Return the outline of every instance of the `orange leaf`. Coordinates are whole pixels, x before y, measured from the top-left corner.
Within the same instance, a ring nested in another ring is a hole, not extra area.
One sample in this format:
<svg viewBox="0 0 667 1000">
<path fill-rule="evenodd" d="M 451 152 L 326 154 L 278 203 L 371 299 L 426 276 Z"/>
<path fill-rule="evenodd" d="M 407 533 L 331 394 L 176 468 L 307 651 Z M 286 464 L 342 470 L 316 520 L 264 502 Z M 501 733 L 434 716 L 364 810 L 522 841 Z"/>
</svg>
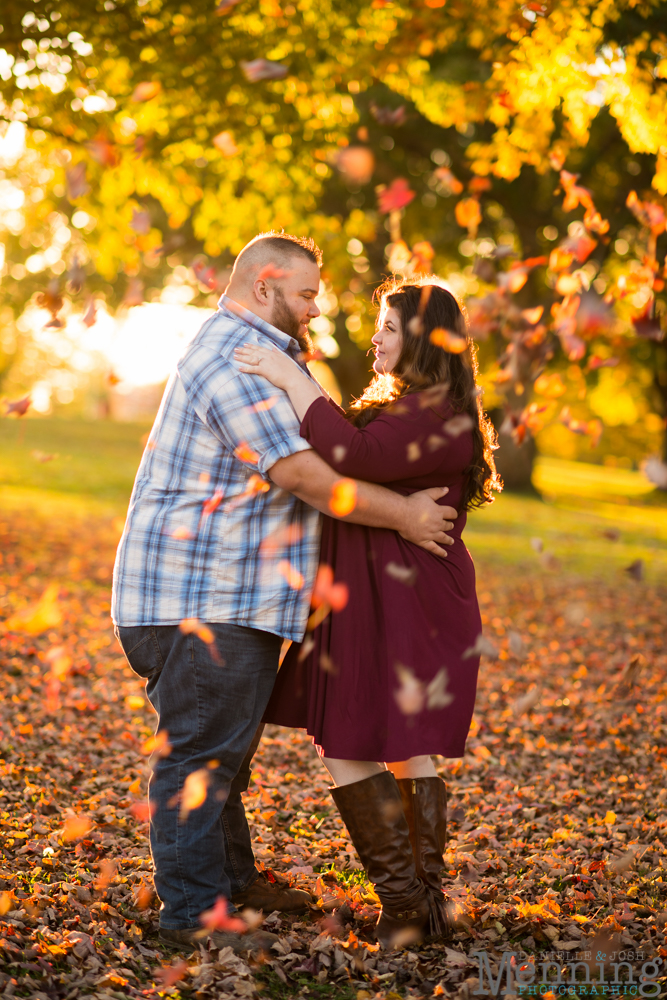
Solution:
<svg viewBox="0 0 667 1000">
<path fill-rule="evenodd" d="M 168 739 L 168 735 L 167 731 L 163 729 L 158 731 L 155 735 L 148 738 L 141 747 L 141 752 L 146 755 L 154 753 L 161 757 L 168 756 L 171 751 L 171 746 Z"/>
<path fill-rule="evenodd" d="M 234 451 L 235 457 L 244 463 L 256 465 L 259 460 L 259 454 L 252 449 L 246 442 L 241 442 Z"/>
<path fill-rule="evenodd" d="M 224 490 L 216 490 L 212 496 L 204 501 L 202 507 L 202 517 L 209 515 L 217 509 L 224 497 Z"/>
<path fill-rule="evenodd" d="M 62 837 L 63 841 L 68 842 L 82 838 L 89 832 L 92 827 L 92 822 L 89 817 L 76 815 L 74 816 L 68 816 L 65 821 Z"/>
<path fill-rule="evenodd" d="M 211 910 L 203 912 L 200 916 L 200 921 L 205 928 L 209 930 L 227 930 L 242 933 L 247 930 L 247 926 L 245 922 L 237 917 L 227 915 L 227 901 L 221 896 L 216 901 L 214 906 Z"/>
<path fill-rule="evenodd" d="M 288 560 L 281 560 L 276 567 L 278 572 L 284 577 L 290 587 L 295 590 L 299 590 L 303 588 L 304 580 L 303 576 L 299 571 L 294 568 Z"/>
<path fill-rule="evenodd" d="M 435 345 L 450 353 L 459 354 L 466 350 L 468 343 L 466 338 L 443 328 L 437 327 L 431 331 L 429 339 Z"/>
<path fill-rule="evenodd" d="M 482 220 L 482 217 L 479 203 L 476 198 L 464 198 L 455 205 L 455 215 L 458 225 L 463 228 L 467 228 L 471 233 L 476 231 Z"/>
<path fill-rule="evenodd" d="M 357 485 L 355 481 L 350 479 L 342 479 L 335 482 L 332 490 L 331 497 L 329 501 L 329 508 L 334 515 L 340 517 L 344 517 L 350 513 L 355 509 L 357 501 Z"/>
<path fill-rule="evenodd" d="M 161 92 L 162 86 L 159 81 L 144 81 L 136 86 L 132 95 L 131 100 L 136 103 L 151 100 Z"/>
<path fill-rule="evenodd" d="M 324 604 L 328 605 L 335 611 L 340 611 L 347 605 L 349 598 L 349 590 L 346 584 L 342 582 L 334 583 L 333 571 L 331 567 L 325 564 L 321 564 L 318 569 L 311 600 L 312 606 L 317 608 Z"/>
</svg>

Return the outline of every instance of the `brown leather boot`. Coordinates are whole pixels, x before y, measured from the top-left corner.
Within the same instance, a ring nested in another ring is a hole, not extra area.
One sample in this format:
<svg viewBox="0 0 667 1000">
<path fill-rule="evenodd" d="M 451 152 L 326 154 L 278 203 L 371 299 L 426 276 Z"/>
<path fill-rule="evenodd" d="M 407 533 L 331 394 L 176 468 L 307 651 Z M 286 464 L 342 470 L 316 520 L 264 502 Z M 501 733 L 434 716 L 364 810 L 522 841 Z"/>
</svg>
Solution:
<svg viewBox="0 0 667 1000">
<path fill-rule="evenodd" d="M 307 891 L 290 887 L 285 879 L 269 870 L 259 873 L 257 878 L 247 889 L 232 896 L 231 901 L 238 910 L 242 910 L 247 907 L 256 910 L 263 910 L 266 915 L 274 911 L 302 913 L 306 911 L 310 905 L 315 905 L 317 899 Z"/>
<path fill-rule="evenodd" d="M 417 875 L 428 888 L 430 908 L 430 934 L 442 937 L 451 933 L 452 923 L 447 911 L 447 898 L 442 890 L 441 872 L 444 866 L 443 855 L 446 845 L 447 794 L 445 782 L 439 777 L 423 777 L 414 779 L 399 779 L 397 783 L 400 791 L 403 809 L 408 824 Z"/>
<path fill-rule="evenodd" d="M 382 904 L 382 911 L 376 927 L 376 936 L 385 947 L 393 947 L 421 940 L 429 928 L 430 907 L 425 885 L 417 878 L 407 822 L 403 811 L 399 789 L 392 772 L 386 771 L 366 779 L 330 789 L 332 795 L 367 874 L 373 884 Z"/>
</svg>

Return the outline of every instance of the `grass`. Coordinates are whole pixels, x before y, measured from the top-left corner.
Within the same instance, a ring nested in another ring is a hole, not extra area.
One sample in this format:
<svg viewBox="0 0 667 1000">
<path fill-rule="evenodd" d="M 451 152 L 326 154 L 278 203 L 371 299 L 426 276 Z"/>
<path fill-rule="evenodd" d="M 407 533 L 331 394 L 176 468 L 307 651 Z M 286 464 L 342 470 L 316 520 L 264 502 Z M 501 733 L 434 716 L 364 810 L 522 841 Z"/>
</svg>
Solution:
<svg viewBox="0 0 667 1000">
<path fill-rule="evenodd" d="M 625 567 L 641 558 L 649 580 L 667 573 L 667 494 L 661 499 L 641 473 L 541 457 L 536 465 L 534 480 L 544 499 L 503 493 L 490 508 L 470 514 L 464 539 L 480 567 L 511 563 L 532 572 L 539 565 L 546 574 L 554 568 L 554 557 L 563 571 L 597 577 L 622 573 Z M 59 419 L 3 419 L 0 425 L 0 501 L 5 509 L 17 506 L 46 506 L 55 518 L 67 510 L 113 517 L 124 515 L 148 425 Z M 530 543 L 539 538 L 547 556 L 540 556 Z M 39 461 L 48 455 L 56 456 L 48 461 Z M 619 533 L 614 541 L 608 533 Z"/>
</svg>

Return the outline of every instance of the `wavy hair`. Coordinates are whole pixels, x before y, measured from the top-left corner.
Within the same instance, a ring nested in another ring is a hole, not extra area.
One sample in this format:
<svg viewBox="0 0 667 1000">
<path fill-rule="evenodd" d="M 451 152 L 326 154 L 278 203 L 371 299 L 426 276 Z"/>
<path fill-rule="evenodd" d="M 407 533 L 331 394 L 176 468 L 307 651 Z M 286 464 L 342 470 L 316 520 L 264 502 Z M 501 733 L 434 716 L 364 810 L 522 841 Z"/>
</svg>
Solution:
<svg viewBox="0 0 667 1000">
<path fill-rule="evenodd" d="M 441 387 L 440 399 L 446 398 L 456 414 L 468 413 L 472 420 L 473 454 L 472 462 L 464 471 L 466 478 L 461 508 L 465 510 L 481 507 L 493 501 L 492 490 L 501 491 L 502 483 L 495 467 L 493 452 L 497 447 L 497 434 L 482 407 L 480 390 L 477 385 L 478 369 L 475 347 L 468 334 L 466 318 L 455 297 L 439 281 L 437 277 L 430 276 L 417 281 L 388 280 L 375 291 L 374 299 L 379 305 L 378 324 L 388 308 L 396 309 L 401 321 L 402 345 L 398 360 L 391 374 L 377 375 L 359 398 L 349 408 L 346 415 L 355 426 L 364 427 L 400 397 L 430 388 Z M 466 339 L 464 351 L 456 353 L 445 350 L 430 339 L 433 330 L 442 330 Z"/>
</svg>

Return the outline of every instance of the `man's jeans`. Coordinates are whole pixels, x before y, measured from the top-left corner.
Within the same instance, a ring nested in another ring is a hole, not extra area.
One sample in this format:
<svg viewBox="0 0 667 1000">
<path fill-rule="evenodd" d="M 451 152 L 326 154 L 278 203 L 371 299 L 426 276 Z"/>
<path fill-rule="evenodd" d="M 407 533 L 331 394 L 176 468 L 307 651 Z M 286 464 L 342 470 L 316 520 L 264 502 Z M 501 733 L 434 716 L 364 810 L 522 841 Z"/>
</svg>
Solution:
<svg viewBox="0 0 667 1000">
<path fill-rule="evenodd" d="M 158 731 L 166 731 L 171 750 L 158 760 L 149 782 L 149 799 L 154 810 L 150 825 L 150 840 L 155 872 L 155 887 L 161 902 L 160 925 L 171 930 L 200 927 L 199 915 L 212 907 L 221 895 L 227 899 L 248 887 L 257 878 L 248 825 L 240 793 L 248 788 L 251 759 L 262 731 L 259 725 L 275 681 L 282 639 L 278 636 L 252 628 L 218 623 L 210 625 L 222 663 L 214 661 L 208 646 L 194 634 L 184 634 L 178 626 L 116 627 L 116 635 L 134 672 L 147 680 L 146 693 L 158 715 Z M 206 784 L 206 800 L 183 817 L 181 800 L 186 777 L 199 769 Z"/>
</svg>

